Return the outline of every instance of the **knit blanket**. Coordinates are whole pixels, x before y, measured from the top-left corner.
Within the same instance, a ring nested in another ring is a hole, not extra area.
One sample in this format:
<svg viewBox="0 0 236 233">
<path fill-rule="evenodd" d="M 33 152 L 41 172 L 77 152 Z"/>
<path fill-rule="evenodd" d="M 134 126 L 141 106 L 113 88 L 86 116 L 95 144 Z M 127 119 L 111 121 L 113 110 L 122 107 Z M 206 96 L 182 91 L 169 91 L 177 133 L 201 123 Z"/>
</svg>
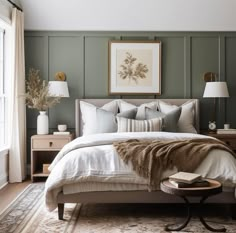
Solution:
<svg viewBox="0 0 236 233">
<path fill-rule="evenodd" d="M 161 140 L 139 140 L 133 139 L 125 141 L 119 142 L 114 142 L 113 145 L 118 153 L 120 157 L 126 164 L 131 163 L 135 172 L 139 175 L 143 177 L 148 179 L 149 183 L 149 189 L 154 190 L 158 189 L 162 173 L 168 169 L 172 169 L 175 167 L 180 171 L 189 172 L 193 172 L 200 164 L 206 157 L 211 150 L 216 149 L 227 151 L 235 157 L 234 152 L 222 142 L 215 139 L 203 138 L 198 139 L 180 140 L 159 141 Z"/>
</svg>

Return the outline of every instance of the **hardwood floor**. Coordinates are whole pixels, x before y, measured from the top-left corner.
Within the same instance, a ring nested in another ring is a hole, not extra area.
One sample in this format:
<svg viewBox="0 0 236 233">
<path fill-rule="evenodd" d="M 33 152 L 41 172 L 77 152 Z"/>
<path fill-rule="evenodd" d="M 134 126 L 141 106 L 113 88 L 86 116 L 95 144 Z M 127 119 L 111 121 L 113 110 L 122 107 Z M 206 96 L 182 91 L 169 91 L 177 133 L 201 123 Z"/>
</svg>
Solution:
<svg viewBox="0 0 236 233">
<path fill-rule="evenodd" d="M 0 191 L 0 213 L 18 196 L 30 183 L 31 185 L 31 180 L 27 180 L 21 183 L 18 183 L 8 184 L 3 188 Z"/>
</svg>

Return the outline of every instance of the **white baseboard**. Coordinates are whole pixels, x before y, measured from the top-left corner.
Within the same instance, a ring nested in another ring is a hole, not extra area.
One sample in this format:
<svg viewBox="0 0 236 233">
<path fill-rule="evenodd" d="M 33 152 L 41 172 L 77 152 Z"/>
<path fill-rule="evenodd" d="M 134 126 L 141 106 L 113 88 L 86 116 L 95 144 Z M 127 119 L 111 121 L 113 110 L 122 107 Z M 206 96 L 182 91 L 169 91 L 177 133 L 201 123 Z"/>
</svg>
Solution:
<svg viewBox="0 0 236 233">
<path fill-rule="evenodd" d="M 0 179 L 0 189 L 1 189 L 7 185 L 8 183 L 8 176 L 1 176 Z"/>
<path fill-rule="evenodd" d="M 0 153 L 0 189 L 4 187 L 4 186 L 8 184 L 9 177 L 8 166 L 8 151 L 6 148 L 5 150 L 1 150 Z"/>
</svg>

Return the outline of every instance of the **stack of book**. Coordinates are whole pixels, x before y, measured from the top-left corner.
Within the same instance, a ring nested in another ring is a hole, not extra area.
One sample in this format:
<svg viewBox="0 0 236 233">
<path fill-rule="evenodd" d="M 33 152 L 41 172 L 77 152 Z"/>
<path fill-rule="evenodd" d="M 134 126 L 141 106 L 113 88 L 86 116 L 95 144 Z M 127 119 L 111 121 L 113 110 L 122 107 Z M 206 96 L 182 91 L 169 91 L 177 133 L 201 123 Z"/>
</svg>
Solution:
<svg viewBox="0 0 236 233">
<path fill-rule="evenodd" d="M 209 182 L 201 177 L 201 175 L 195 173 L 179 172 L 171 176 L 169 176 L 169 182 L 173 185 L 178 188 L 184 188 L 201 187 L 207 187 L 209 186 Z"/>
<path fill-rule="evenodd" d="M 217 134 L 236 134 L 236 129 L 217 129 Z"/>
</svg>

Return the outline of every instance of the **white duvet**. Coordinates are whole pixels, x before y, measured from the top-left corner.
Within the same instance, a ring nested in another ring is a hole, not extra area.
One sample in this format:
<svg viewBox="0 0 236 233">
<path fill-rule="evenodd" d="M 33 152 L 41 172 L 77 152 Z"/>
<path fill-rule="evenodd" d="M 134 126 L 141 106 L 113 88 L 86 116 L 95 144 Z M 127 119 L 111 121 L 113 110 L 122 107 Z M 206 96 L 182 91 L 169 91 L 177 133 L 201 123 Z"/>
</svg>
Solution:
<svg viewBox="0 0 236 233">
<path fill-rule="evenodd" d="M 58 154 L 49 168 L 51 172 L 45 184 L 45 193 L 46 205 L 49 211 L 54 210 L 57 206 L 57 195 L 62 190 L 64 185 L 93 182 L 108 183 L 144 185 L 147 185 L 147 180 L 137 175 L 132 169 L 131 164 L 126 165 L 119 157 L 112 145 L 113 141 L 119 141 L 131 139 L 158 139 L 162 140 L 177 139 L 202 138 L 207 138 L 207 136 L 195 134 L 158 132 L 140 132 L 136 133 L 117 133 L 97 134 L 80 137 L 67 144 Z M 228 152 L 220 150 L 212 150 L 206 158 L 195 171 L 205 177 L 216 179 L 222 182 L 224 186 L 235 186 L 236 182 L 236 159 Z"/>
</svg>

